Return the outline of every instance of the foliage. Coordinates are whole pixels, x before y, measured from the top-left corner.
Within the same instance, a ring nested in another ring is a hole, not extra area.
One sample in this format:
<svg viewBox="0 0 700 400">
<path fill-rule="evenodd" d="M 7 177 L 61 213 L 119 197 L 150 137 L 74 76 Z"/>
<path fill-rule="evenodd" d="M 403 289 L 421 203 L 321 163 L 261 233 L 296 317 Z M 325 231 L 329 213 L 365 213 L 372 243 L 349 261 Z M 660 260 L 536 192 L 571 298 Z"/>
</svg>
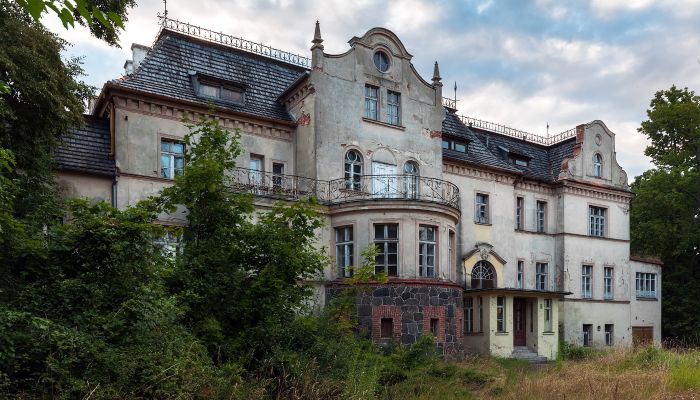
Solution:
<svg viewBox="0 0 700 400">
<path fill-rule="evenodd" d="M 362 260 L 362 264 L 358 267 L 353 266 L 349 267 L 353 274 L 351 278 L 347 279 L 347 282 L 352 285 L 360 283 L 368 283 L 372 281 L 380 283 L 384 283 L 388 282 L 388 276 L 384 270 L 376 274 L 376 259 L 379 254 L 379 248 L 374 245 L 369 245 L 361 252 Z"/>
<path fill-rule="evenodd" d="M 593 359 L 601 355 L 600 351 L 591 347 L 584 347 L 569 343 L 565 341 L 559 341 L 558 360 L 579 360 Z"/>
<path fill-rule="evenodd" d="M 651 143 L 644 152 L 653 159 L 656 167 L 637 177 L 631 186 L 636 195 L 631 208 L 631 246 L 633 254 L 660 256 L 664 263 L 662 284 L 663 298 L 662 326 L 666 337 L 689 338 L 697 334 L 700 329 L 700 318 L 696 310 L 700 307 L 700 98 L 686 88 L 681 90 L 673 86 L 669 90 L 659 91 L 651 101 L 647 114 L 649 119 L 641 123 L 640 132 L 648 136 Z"/>
<path fill-rule="evenodd" d="M 46 222 L 61 216 L 53 211 L 58 209 L 54 179 L 52 175 L 52 161 L 51 148 L 59 144 L 62 138 L 69 134 L 69 128 L 82 126 L 83 101 L 92 94 L 92 88 L 76 80 L 83 73 L 78 58 L 62 62 L 60 53 L 65 49 L 66 43 L 47 31 L 39 24 L 35 23 L 13 3 L 4 0 L 0 0 L 0 40 L 3 44 L 0 48 L 0 79 L 8 83 L 11 90 L 0 99 L 0 147 L 11 150 L 15 158 L 16 168 L 10 178 L 17 183 L 19 192 L 14 212 L 21 217 L 29 216 L 34 219 L 29 228 L 40 229 Z"/>
</svg>

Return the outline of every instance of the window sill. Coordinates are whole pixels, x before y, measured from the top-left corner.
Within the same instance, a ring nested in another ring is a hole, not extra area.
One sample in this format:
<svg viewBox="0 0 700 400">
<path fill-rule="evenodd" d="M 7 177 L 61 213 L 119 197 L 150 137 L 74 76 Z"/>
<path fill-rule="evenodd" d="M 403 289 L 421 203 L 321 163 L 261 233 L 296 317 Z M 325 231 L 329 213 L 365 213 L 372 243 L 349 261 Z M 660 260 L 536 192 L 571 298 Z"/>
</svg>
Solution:
<svg viewBox="0 0 700 400">
<path fill-rule="evenodd" d="M 477 225 L 487 226 L 491 226 L 493 225 L 489 222 L 480 222 L 474 221 L 474 224 Z"/>
<path fill-rule="evenodd" d="M 467 332 L 463 334 L 465 335 L 463 336 L 483 336 L 483 332 Z"/>
<path fill-rule="evenodd" d="M 495 332 L 495 335 L 500 336 L 505 336 L 509 335 L 509 332 L 501 331 L 497 331 L 499 332 Z"/>
<path fill-rule="evenodd" d="M 548 336 L 555 335 L 555 332 L 549 331 L 545 331 L 547 332 L 542 332 L 542 335 L 546 335 Z"/>
<path fill-rule="evenodd" d="M 641 297 L 637 296 L 636 299 L 638 301 L 658 301 L 658 298 L 656 297 Z"/>
<path fill-rule="evenodd" d="M 395 129 L 403 131 L 406 129 L 404 126 L 399 125 L 395 125 L 380 121 L 381 120 L 376 120 L 364 117 L 362 117 L 362 120 L 366 122 L 375 124 Z"/>
</svg>

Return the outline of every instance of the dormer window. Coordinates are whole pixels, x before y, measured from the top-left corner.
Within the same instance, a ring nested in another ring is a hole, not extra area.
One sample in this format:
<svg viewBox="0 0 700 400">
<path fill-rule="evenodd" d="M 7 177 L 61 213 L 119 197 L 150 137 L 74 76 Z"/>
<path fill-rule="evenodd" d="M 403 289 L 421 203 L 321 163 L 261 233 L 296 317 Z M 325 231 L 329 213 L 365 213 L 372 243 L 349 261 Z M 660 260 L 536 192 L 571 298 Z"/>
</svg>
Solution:
<svg viewBox="0 0 700 400">
<path fill-rule="evenodd" d="M 462 153 L 467 153 L 468 146 L 468 142 L 465 141 L 465 142 L 457 140 L 447 139 L 443 139 L 442 144 L 442 148 L 444 149 L 451 150 Z"/>
<path fill-rule="evenodd" d="M 202 75 L 194 72 L 190 72 L 194 89 L 197 96 L 201 98 L 221 101 L 240 105 L 245 103 L 245 91 L 247 87 L 245 84 L 242 84 Z"/>
<path fill-rule="evenodd" d="M 528 160 L 523 158 L 517 158 L 511 157 L 512 163 L 518 166 L 527 167 L 528 165 Z"/>
</svg>

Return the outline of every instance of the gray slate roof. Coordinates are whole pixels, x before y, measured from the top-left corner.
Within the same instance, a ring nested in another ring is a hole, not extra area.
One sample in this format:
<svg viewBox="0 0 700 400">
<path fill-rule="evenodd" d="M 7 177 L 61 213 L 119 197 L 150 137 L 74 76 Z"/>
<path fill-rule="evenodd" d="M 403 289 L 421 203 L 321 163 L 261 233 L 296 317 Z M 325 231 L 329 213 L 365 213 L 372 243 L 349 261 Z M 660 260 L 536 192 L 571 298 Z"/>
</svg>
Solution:
<svg viewBox="0 0 700 400">
<path fill-rule="evenodd" d="M 85 127 L 71 129 L 71 133 L 68 137 L 64 137 L 62 146 L 53 149 L 58 170 L 88 173 L 97 175 L 110 176 L 115 176 L 115 162 L 110 156 L 111 145 L 110 140 L 109 119 L 84 115 Z"/>
<path fill-rule="evenodd" d="M 283 105 L 279 103 L 276 99 L 307 70 L 303 68 L 230 47 L 209 42 L 163 29 L 156 42 L 136 71 L 129 76 L 112 81 L 114 85 L 172 98 L 209 105 L 213 104 L 219 107 L 260 117 L 288 121 L 294 121 Z M 195 93 L 190 76 L 190 72 L 226 81 L 236 82 L 247 85 L 245 104 L 239 105 L 198 97 Z"/>
<path fill-rule="evenodd" d="M 483 130 L 473 127 L 466 126 L 455 113 L 447 111 L 442 130 L 445 136 L 469 140 L 468 154 L 443 149 L 443 156 L 449 159 L 500 169 L 519 174 L 529 178 L 541 181 L 552 182 L 557 180 L 563 159 L 572 155 L 575 142 L 575 137 L 551 146 L 538 145 L 524 140 Z M 505 150 L 512 154 L 529 158 L 528 167 L 519 166 L 511 163 Z"/>
</svg>

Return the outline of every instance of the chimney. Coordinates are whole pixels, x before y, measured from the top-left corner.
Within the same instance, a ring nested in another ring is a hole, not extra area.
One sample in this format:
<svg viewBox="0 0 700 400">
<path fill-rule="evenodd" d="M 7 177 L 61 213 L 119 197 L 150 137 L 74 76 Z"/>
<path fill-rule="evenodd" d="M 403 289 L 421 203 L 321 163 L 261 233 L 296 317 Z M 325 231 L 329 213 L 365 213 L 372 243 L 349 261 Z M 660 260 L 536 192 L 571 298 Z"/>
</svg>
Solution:
<svg viewBox="0 0 700 400">
<path fill-rule="evenodd" d="M 135 43 L 133 43 L 131 47 L 132 53 L 132 59 L 125 61 L 124 67 L 126 75 L 130 75 L 137 70 L 143 60 L 144 60 L 151 48 L 146 46 Z"/>
</svg>

